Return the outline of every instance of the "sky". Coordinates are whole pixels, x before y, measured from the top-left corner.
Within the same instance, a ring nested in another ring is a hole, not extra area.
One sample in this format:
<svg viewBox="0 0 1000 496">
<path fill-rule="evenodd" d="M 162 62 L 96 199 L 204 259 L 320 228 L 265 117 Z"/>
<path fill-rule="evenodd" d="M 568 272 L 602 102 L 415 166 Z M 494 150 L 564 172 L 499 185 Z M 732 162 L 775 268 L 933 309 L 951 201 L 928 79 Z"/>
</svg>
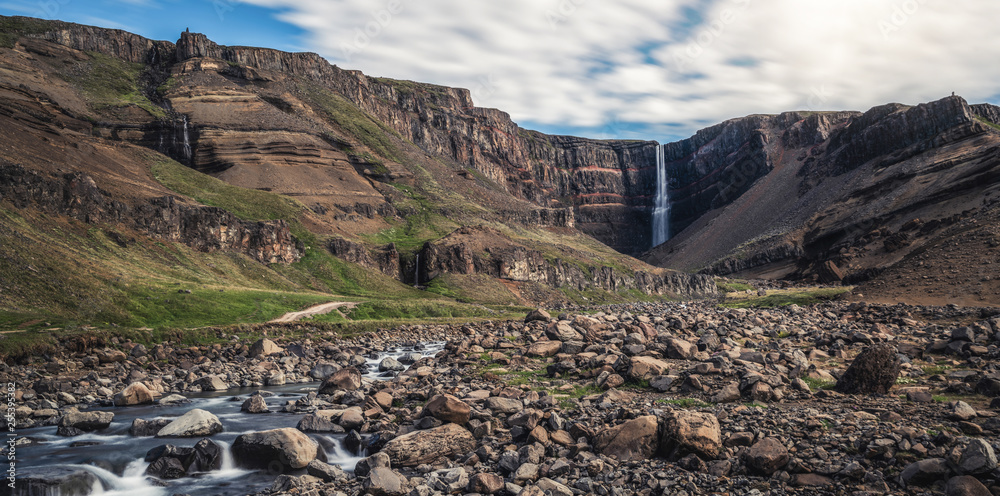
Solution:
<svg viewBox="0 0 1000 496">
<path fill-rule="evenodd" d="M 371 75 L 470 88 L 476 106 L 502 108 L 521 126 L 554 134 L 570 134 L 596 138 L 651 139 L 663 142 L 686 138 L 701 128 L 739 116 L 795 110 L 863 110 L 890 102 L 913 104 L 936 100 L 955 92 L 973 103 L 1000 101 L 1000 32 L 993 26 L 1000 17 L 1000 2 L 975 0 L 343 0 L 0 0 L 0 14 L 34 16 L 128 30 L 150 38 L 175 41 L 187 27 L 223 45 L 248 45 L 318 53 L 334 64 Z"/>
</svg>

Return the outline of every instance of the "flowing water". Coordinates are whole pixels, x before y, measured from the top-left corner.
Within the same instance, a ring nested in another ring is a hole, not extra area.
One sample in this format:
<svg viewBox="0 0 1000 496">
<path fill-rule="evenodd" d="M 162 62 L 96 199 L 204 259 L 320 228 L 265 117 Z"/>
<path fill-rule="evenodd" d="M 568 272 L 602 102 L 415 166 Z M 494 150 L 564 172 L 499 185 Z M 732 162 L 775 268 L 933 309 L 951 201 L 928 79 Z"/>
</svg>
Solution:
<svg viewBox="0 0 1000 496">
<path fill-rule="evenodd" d="M 192 402 L 178 405 L 151 405 L 127 407 L 101 407 L 96 410 L 115 412 L 114 422 L 104 431 L 72 437 L 59 437 L 54 426 L 19 430 L 17 436 L 30 438 L 37 442 L 21 451 L 18 470 L 29 475 L 33 467 L 62 466 L 80 467 L 93 473 L 100 481 L 91 494 L 131 496 L 163 496 L 181 493 L 194 495 L 240 495 L 264 490 L 274 482 L 275 474 L 239 468 L 234 462 L 230 447 L 237 436 L 246 433 L 285 427 L 294 427 L 305 414 L 279 412 L 285 403 L 302 397 L 317 389 L 317 382 L 270 387 L 233 389 L 227 391 L 186 395 Z M 168 438 L 132 437 L 128 432 L 133 420 L 177 417 L 194 408 L 204 409 L 216 415 L 223 424 L 224 431 L 209 438 L 223 448 L 223 461 L 221 470 L 170 481 L 158 481 L 144 475 L 149 464 L 143 460 L 147 451 L 162 444 L 171 444 L 182 447 L 192 447 L 202 438 Z M 354 453 L 343 446 L 344 434 L 309 434 L 326 454 L 328 463 L 339 465 L 350 472 L 366 453 Z M 367 358 L 368 372 L 363 375 L 368 379 L 379 380 L 390 378 L 390 374 L 378 372 L 378 363 L 388 356 L 405 361 L 404 355 L 418 353 L 423 356 L 432 356 L 443 348 L 444 343 L 436 342 L 417 346 L 396 348 L 388 352 L 375 354 Z M 240 411 L 243 401 L 249 394 L 259 390 L 275 393 L 264 399 L 272 413 L 262 414 L 248 414 Z"/>
<path fill-rule="evenodd" d="M 186 161 L 190 162 L 192 155 L 192 150 L 190 144 L 189 138 L 188 121 L 186 116 L 182 116 L 183 125 L 182 130 L 182 152 L 183 156 Z"/>
<path fill-rule="evenodd" d="M 653 214 L 653 219 L 652 246 L 657 246 L 665 242 L 670 239 L 670 217 L 669 178 L 667 175 L 663 147 L 658 144 L 656 149 L 657 171 L 657 189 L 655 199 L 655 206 Z"/>
</svg>

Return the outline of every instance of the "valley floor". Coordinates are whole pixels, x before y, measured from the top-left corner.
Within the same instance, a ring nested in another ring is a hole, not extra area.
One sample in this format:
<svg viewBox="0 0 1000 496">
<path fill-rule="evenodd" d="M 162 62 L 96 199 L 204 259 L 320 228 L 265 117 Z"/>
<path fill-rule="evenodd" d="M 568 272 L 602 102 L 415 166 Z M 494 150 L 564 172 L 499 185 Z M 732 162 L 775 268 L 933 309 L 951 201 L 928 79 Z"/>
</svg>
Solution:
<svg viewBox="0 0 1000 496">
<path fill-rule="evenodd" d="M 371 454 L 346 472 L 316 460 L 275 478 L 270 494 L 631 494 L 987 494 L 998 491 L 996 434 L 1000 432 L 999 313 L 989 309 L 830 302 L 769 308 L 726 308 L 711 302 L 625 304 L 551 316 L 533 311 L 525 320 L 412 325 L 346 338 L 303 324 L 281 324 L 264 328 L 271 339 L 251 343 L 223 331 L 217 344 L 196 346 L 167 342 L 148 347 L 122 341 L 61 349 L 61 353 L 5 368 L 2 379 L 26 386 L 18 392 L 16 414 L 20 426 L 64 425 L 88 430 L 86 423 L 72 424 L 77 408 L 117 413 L 133 407 L 113 407 L 112 396 L 137 382 L 157 396 L 198 393 L 209 388 L 258 387 L 276 382 L 301 383 L 314 392 L 270 414 L 300 427 L 323 425 L 332 432 L 357 431 Z M 396 343 L 448 340 L 443 352 L 421 359 L 385 380 L 346 380 L 368 355 Z M 884 394 L 846 394 L 848 370 L 861 354 L 886 343 L 897 358 L 868 370 L 874 375 L 897 366 Z M 277 461 L 310 456 L 302 445 L 271 452 Z M 193 445 L 196 438 L 149 440 L 153 444 Z"/>
</svg>

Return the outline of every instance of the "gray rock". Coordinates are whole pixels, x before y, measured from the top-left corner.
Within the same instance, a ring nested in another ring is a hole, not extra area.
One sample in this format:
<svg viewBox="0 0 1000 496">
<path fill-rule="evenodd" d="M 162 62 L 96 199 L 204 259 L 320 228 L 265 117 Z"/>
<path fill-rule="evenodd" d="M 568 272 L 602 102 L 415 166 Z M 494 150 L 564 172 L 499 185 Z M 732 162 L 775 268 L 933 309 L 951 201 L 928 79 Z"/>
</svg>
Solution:
<svg viewBox="0 0 1000 496">
<path fill-rule="evenodd" d="M 325 482 L 333 482 L 345 478 L 346 474 L 340 466 L 336 465 L 331 465 L 319 460 L 312 460 L 306 467 L 307 473 L 312 476 L 316 477 Z"/>
<path fill-rule="evenodd" d="M 138 418 L 134 419 L 129 431 L 129 434 L 136 437 L 148 437 L 155 436 L 160 430 L 171 422 L 171 419 L 159 419 L 147 420 Z"/>
<path fill-rule="evenodd" d="M 928 485 L 940 480 L 944 480 L 950 473 L 946 460 L 942 458 L 929 458 L 912 463 L 905 468 L 900 475 L 901 481 L 907 485 L 915 485 L 919 486 Z"/>
<path fill-rule="evenodd" d="M 78 435 L 84 432 L 90 432 L 104 429 L 110 426 L 115 414 L 111 412 L 68 412 L 60 419 L 57 430 L 57 435 L 69 437 Z"/>
<path fill-rule="evenodd" d="M 401 476 L 389 468 L 378 467 L 372 470 L 362 484 L 366 493 L 375 496 L 402 496 L 405 492 L 405 482 Z"/>
<path fill-rule="evenodd" d="M 405 370 L 406 367 L 396 359 L 392 357 L 386 357 L 379 363 L 378 370 L 382 372 L 391 371 L 400 371 Z"/>
<path fill-rule="evenodd" d="M 271 413 L 262 395 L 256 394 L 252 394 L 241 406 L 241 411 L 252 414 Z"/>
<path fill-rule="evenodd" d="M 991 445 L 981 438 L 975 438 L 970 441 L 961 452 L 957 465 L 960 472 L 964 474 L 977 475 L 988 473 L 994 471 L 998 466 L 997 458 Z"/>
<path fill-rule="evenodd" d="M 16 481 L 16 489 L 21 493 L 15 492 L 13 494 L 34 495 L 86 495 L 90 494 L 95 485 L 99 485 L 100 481 L 96 475 L 86 469 L 56 466 L 34 468 L 19 474 Z M 8 486 L 5 481 L 4 486 Z"/>
<path fill-rule="evenodd" d="M 222 431 L 223 427 L 218 418 L 213 414 L 207 411 L 200 409 L 192 409 L 163 427 L 156 435 L 158 437 L 201 437 L 210 436 Z"/>
<path fill-rule="evenodd" d="M 464 468 L 458 467 L 458 468 L 438 470 L 427 475 L 426 479 L 429 486 L 436 490 L 448 494 L 462 492 L 469 484 L 469 476 Z"/>
<path fill-rule="evenodd" d="M 318 456 L 318 445 L 306 435 L 294 428 L 280 428 L 271 430 L 245 434 L 238 436 L 231 447 L 236 462 L 242 466 L 253 468 L 265 468 L 271 470 L 303 469 Z"/>
</svg>

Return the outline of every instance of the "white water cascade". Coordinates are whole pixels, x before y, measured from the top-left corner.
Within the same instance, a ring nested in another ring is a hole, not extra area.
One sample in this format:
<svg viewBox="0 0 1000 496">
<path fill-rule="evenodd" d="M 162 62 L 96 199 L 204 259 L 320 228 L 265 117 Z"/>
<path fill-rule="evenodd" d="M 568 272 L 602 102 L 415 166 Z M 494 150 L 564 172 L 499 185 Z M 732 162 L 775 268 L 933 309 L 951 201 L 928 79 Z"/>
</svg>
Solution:
<svg viewBox="0 0 1000 496">
<path fill-rule="evenodd" d="M 189 140 L 188 121 L 186 116 L 182 116 L 183 127 L 182 130 L 182 154 L 186 161 L 190 161 L 192 156 L 192 152 Z"/>
<path fill-rule="evenodd" d="M 416 257 L 414 272 L 414 286 L 415 288 L 419 287 L 419 272 L 420 256 L 417 252 Z"/>
<path fill-rule="evenodd" d="M 657 189 L 655 199 L 655 205 L 652 222 L 653 227 L 652 236 L 653 241 L 652 246 L 657 246 L 665 242 L 670 239 L 670 213 L 669 180 L 666 170 L 664 151 L 662 145 L 657 145 L 656 151 L 657 169 Z"/>
</svg>

